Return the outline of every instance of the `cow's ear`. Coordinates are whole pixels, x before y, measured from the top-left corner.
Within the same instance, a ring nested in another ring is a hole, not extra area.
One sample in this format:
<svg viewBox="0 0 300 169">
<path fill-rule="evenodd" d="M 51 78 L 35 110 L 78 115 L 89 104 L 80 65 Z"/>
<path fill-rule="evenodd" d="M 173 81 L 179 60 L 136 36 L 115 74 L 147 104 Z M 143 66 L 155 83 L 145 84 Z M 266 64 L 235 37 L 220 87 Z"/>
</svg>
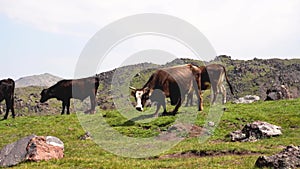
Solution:
<svg viewBox="0 0 300 169">
<path fill-rule="evenodd" d="M 135 96 L 136 91 L 131 91 L 131 94 L 134 98 Z"/>
<path fill-rule="evenodd" d="M 132 90 L 131 93 L 132 96 L 135 97 L 136 90 L 137 89 L 131 86 L 128 87 Z"/>
<path fill-rule="evenodd" d="M 144 93 L 147 94 L 149 94 L 150 90 L 150 88 L 149 87 L 145 87 L 144 89 Z"/>
</svg>

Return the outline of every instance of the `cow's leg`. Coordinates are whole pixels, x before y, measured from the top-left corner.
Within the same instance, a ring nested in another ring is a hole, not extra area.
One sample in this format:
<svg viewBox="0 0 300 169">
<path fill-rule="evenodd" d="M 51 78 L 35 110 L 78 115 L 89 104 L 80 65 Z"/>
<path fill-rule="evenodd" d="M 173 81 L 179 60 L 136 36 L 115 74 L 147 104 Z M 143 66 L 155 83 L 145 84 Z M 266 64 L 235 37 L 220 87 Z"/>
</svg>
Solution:
<svg viewBox="0 0 300 169">
<path fill-rule="evenodd" d="M 159 103 L 157 103 L 156 111 L 155 112 L 154 117 L 158 117 L 158 112 L 161 106 L 161 104 Z"/>
<path fill-rule="evenodd" d="M 62 110 L 61 115 L 63 115 L 65 110 L 66 102 L 67 101 L 62 101 Z"/>
<path fill-rule="evenodd" d="M 180 106 L 181 106 L 182 102 L 183 99 L 179 98 L 177 103 L 172 113 L 172 115 L 176 115 Z"/>
<path fill-rule="evenodd" d="M 14 101 L 13 98 L 11 99 L 5 99 L 6 105 L 6 112 L 3 119 L 7 119 L 8 118 L 9 110 L 13 111 L 12 112 L 12 117 L 15 118 L 14 106 L 13 101 Z"/>
<path fill-rule="evenodd" d="M 7 119 L 8 118 L 9 110 L 11 106 L 11 104 L 9 100 L 7 99 L 5 99 L 6 105 L 6 112 L 3 119 Z"/>
<path fill-rule="evenodd" d="M 165 101 L 161 104 L 163 108 L 163 111 L 162 116 L 167 116 L 168 114 L 166 108 L 166 102 Z"/>
<path fill-rule="evenodd" d="M 166 102 L 164 101 L 165 102 L 162 104 L 164 112 L 163 110 L 163 114 L 167 114 L 166 106 Z"/>
<path fill-rule="evenodd" d="M 192 89 L 192 91 L 188 93 L 186 105 L 187 108 L 188 104 L 190 104 L 190 106 L 193 106 L 193 95 L 194 91 Z"/>
<path fill-rule="evenodd" d="M 12 95 L 11 102 L 11 108 L 10 106 L 12 113 L 12 117 L 15 118 L 14 104 L 14 97 Z"/>
<path fill-rule="evenodd" d="M 203 96 L 201 90 L 201 82 L 199 78 L 196 80 L 197 81 L 193 83 L 197 98 L 198 102 L 198 111 L 202 111 L 203 109 Z"/>
<path fill-rule="evenodd" d="M 91 96 L 90 94 L 91 108 L 90 113 L 93 114 L 95 113 L 96 99 L 95 95 L 93 93 Z"/>
<path fill-rule="evenodd" d="M 193 93 L 192 91 L 189 95 L 190 106 L 193 106 Z"/>
<path fill-rule="evenodd" d="M 3 119 L 7 119 L 8 117 L 9 110 L 8 107 L 6 107 L 6 111 L 5 115 Z"/>
<path fill-rule="evenodd" d="M 70 99 L 68 99 L 66 103 L 67 111 L 68 116 L 70 113 Z"/>
<path fill-rule="evenodd" d="M 222 94 L 223 99 L 222 102 L 224 105 L 226 102 L 226 90 L 223 84 L 221 86 L 221 90 L 220 90 Z"/>
<path fill-rule="evenodd" d="M 213 94 L 212 103 L 213 106 L 215 104 L 217 97 L 218 92 L 219 94 L 219 88 L 216 84 L 212 84 L 212 90 Z"/>
</svg>

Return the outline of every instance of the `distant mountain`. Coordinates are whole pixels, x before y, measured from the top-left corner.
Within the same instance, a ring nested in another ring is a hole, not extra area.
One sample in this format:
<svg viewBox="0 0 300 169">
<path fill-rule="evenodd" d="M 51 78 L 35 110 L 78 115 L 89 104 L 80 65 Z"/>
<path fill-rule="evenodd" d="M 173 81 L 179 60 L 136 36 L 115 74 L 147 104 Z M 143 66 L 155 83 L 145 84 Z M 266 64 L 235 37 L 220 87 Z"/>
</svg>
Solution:
<svg viewBox="0 0 300 169">
<path fill-rule="evenodd" d="M 51 86 L 60 80 L 62 80 L 62 78 L 52 75 L 48 73 L 46 73 L 39 75 L 35 75 L 23 77 L 15 81 L 16 85 L 16 88 L 32 86 L 43 86 L 47 87 Z"/>
</svg>

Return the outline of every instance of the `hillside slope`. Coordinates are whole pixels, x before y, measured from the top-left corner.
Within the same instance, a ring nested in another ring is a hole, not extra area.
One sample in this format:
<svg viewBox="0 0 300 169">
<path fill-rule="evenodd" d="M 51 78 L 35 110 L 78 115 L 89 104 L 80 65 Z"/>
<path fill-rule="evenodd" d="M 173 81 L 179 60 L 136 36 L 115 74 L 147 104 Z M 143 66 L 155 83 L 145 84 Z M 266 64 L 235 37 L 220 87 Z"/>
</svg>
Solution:
<svg viewBox="0 0 300 169">
<path fill-rule="evenodd" d="M 275 86 L 285 85 L 290 91 L 293 98 L 297 98 L 300 97 L 300 59 L 285 60 L 277 59 L 267 59 L 269 60 L 256 59 L 244 61 L 245 60 L 234 60 L 227 56 L 219 56 L 214 60 L 209 63 L 216 62 L 225 65 L 227 70 L 229 79 L 234 89 L 235 96 L 232 96 L 227 89 L 227 96 L 229 101 L 233 101 L 234 97 L 241 97 L 250 94 L 260 96 L 263 101 L 266 97 L 266 91 Z M 209 64 L 198 60 L 186 59 L 175 59 L 175 60 L 164 65 L 157 65 L 149 63 L 144 63 L 122 67 L 120 68 L 98 74 L 100 81 L 97 97 L 97 103 L 100 108 L 105 109 L 111 109 L 116 108 L 112 99 L 112 88 L 111 84 L 112 80 L 117 77 L 117 83 L 123 83 L 127 80 L 130 80 L 130 85 L 139 88 L 143 86 L 149 78 L 151 74 L 158 68 L 163 67 L 167 67 L 187 63 L 191 63 L 197 65 Z M 41 107 L 38 101 L 42 87 L 36 88 L 19 88 L 16 92 L 16 108 L 22 110 L 23 105 L 24 100 L 28 110 L 32 109 L 35 107 Z M 49 86 L 60 80 L 61 78 L 53 76 L 49 74 L 42 74 L 44 75 L 31 76 L 22 78 L 16 81 L 17 87 L 24 86 Z M 31 98 L 32 102 L 31 103 L 27 103 L 28 98 Z M 49 114 L 53 114 L 52 109 L 49 108 Z M 35 108 L 37 113 L 43 110 Z M 61 104 L 54 100 L 50 102 L 57 102 L 56 104 Z M 4 105 L 3 101 L 0 105 Z M 34 95 L 37 98 L 33 98 Z M 59 106 L 56 109 L 59 110 Z M 48 106 L 44 108 L 47 109 Z"/>
<path fill-rule="evenodd" d="M 266 97 L 266 93 L 268 89 L 277 88 L 284 84 L 288 88 L 291 94 L 292 98 L 296 98 L 300 97 L 300 59 L 283 60 L 281 59 L 256 59 L 244 61 L 245 60 L 234 60 L 229 56 L 222 55 L 209 62 L 203 62 L 199 60 L 188 59 L 184 58 L 180 59 L 176 59 L 164 65 L 156 65 L 157 68 L 164 67 L 168 67 L 188 63 L 200 66 L 212 63 L 219 63 L 225 66 L 227 70 L 227 74 L 234 89 L 235 96 L 232 95 L 228 89 L 227 92 L 227 100 L 232 100 L 236 97 L 241 97 L 247 95 L 259 95 L 263 101 Z M 140 64 L 138 65 L 133 65 L 120 68 L 118 70 L 124 74 L 129 74 L 143 67 L 143 70 L 137 73 L 137 76 L 131 76 L 131 85 L 138 88 L 142 87 L 147 81 L 151 75 L 156 69 L 146 67 L 154 66 L 150 64 Z M 114 107 L 113 102 L 106 97 L 110 94 L 110 87 L 111 80 L 114 75 L 116 70 L 100 73 L 101 84 L 99 90 L 98 105 L 105 109 Z M 223 83 L 227 86 L 226 82 Z M 120 82 L 122 84 L 122 78 Z"/>
<path fill-rule="evenodd" d="M 257 95 L 264 99 L 266 98 L 266 93 L 268 89 L 272 89 L 280 87 L 281 85 L 285 85 L 289 90 L 291 94 L 292 98 L 296 98 L 300 97 L 300 59 L 263 59 L 256 59 L 244 61 L 245 60 L 232 60 L 230 56 L 218 56 L 215 60 L 221 63 L 226 66 L 230 80 L 233 85 L 235 89 L 236 94 L 240 97 L 248 94 L 252 94 Z"/>
</svg>

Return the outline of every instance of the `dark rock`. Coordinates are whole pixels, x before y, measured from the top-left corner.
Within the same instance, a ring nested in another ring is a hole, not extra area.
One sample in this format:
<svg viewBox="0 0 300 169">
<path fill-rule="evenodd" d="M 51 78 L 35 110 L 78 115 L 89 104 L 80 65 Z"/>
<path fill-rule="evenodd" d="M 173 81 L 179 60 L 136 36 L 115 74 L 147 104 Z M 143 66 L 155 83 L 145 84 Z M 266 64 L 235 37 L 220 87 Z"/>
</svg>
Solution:
<svg viewBox="0 0 300 169">
<path fill-rule="evenodd" d="M 280 85 L 282 86 L 274 86 L 270 89 L 268 89 L 266 93 L 267 95 L 266 99 L 265 99 L 266 101 L 271 100 L 289 99 L 291 98 L 291 95 L 288 89 L 285 85 Z"/>
<path fill-rule="evenodd" d="M 270 167 L 276 169 L 291 169 L 300 167 L 300 146 L 296 146 L 290 145 L 292 146 L 288 146 L 282 151 L 277 154 L 268 157 L 266 156 L 260 156 L 257 160 L 255 164 L 256 167 L 261 167 L 259 168 L 266 167 Z"/>
<path fill-rule="evenodd" d="M 0 152 L 0 166 L 3 167 L 8 167 L 16 165 L 26 160 L 27 151 L 26 148 L 28 144 L 28 143 L 32 138 L 36 137 L 35 135 L 31 135 L 26 137 L 25 137 L 15 142 L 5 146 Z"/>
<path fill-rule="evenodd" d="M 273 125 L 269 123 L 260 121 L 255 121 L 255 122 L 245 125 L 243 129 L 241 130 L 235 131 L 230 133 L 231 140 L 234 141 L 255 141 L 259 139 L 266 138 L 274 136 L 278 136 L 282 134 L 280 126 Z"/>
</svg>

